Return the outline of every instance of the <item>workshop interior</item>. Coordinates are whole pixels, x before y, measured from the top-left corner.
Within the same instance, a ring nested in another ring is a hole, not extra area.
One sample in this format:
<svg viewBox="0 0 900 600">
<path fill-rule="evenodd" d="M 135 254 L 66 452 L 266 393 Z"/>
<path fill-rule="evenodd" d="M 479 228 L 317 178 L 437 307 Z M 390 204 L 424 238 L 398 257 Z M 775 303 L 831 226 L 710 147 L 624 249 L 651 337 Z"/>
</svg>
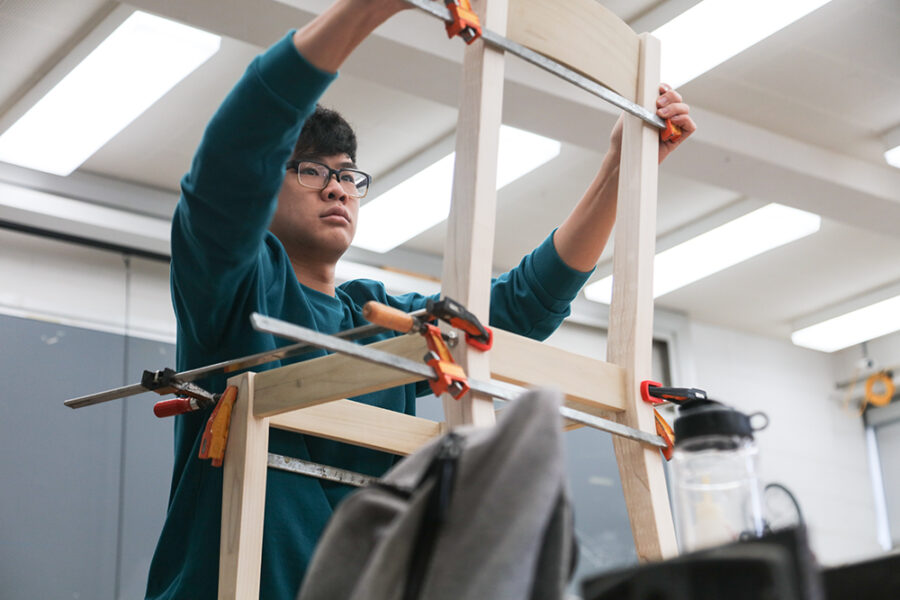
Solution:
<svg viewBox="0 0 900 600">
<path fill-rule="evenodd" d="M 331 10 L 327 0 L 0 0 L 0 470 L 0 595 L 3 599 L 193 597 L 151 594 L 147 576 L 164 561 L 159 544 L 177 486 L 180 423 L 199 422 L 196 456 L 223 481 L 221 499 L 194 509 L 222 518 L 221 536 L 190 542 L 218 571 L 218 586 L 195 597 L 265 598 L 269 591 L 261 565 L 266 479 L 296 477 L 346 487 L 308 568 L 299 598 L 472 598 L 822 600 L 900 597 L 900 182 L 900 4 L 894 0 L 400 0 L 408 8 L 376 27 L 338 69 L 318 102 L 347 118 L 359 143 L 352 169 L 325 165 L 324 183 L 359 168 L 365 175 L 354 239 L 333 270 L 334 283 L 380 281 L 389 296 L 354 308 L 365 319 L 336 332 L 255 310 L 227 317 L 276 344 L 183 367 L 175 347 L 187 336 L 173 306 L 173 221 L 208 123 L 256 58 Z M 625 120 L 616 225 L 595 266 L 545 341 L 527 339 L 488 318 L 491 279 L 513 271 L 565 221 L 601 168 L 619 117 Z M 386 474 L 361 473 L 267 448 L 271 428 L 391 454 L 397 466 Z M 685 134 L 656 111 L 660 81 L 678 90 L 697 126 L 657 168 L 657 142 Z M 406 414 L 346 400 L 399 385 L 416 386 L 415 410 Z M 427 295 L 417 310 L 402 310 L 392 298 Z M 346 558 L 354 535 L 372 554 Z M 217 245 L 238 247 L 237 234 L 223 227 Z M 392 506 L 390 537 L 374 530 Z M 231 181 L 231 164 L 214 177 Z"/>
</svg>

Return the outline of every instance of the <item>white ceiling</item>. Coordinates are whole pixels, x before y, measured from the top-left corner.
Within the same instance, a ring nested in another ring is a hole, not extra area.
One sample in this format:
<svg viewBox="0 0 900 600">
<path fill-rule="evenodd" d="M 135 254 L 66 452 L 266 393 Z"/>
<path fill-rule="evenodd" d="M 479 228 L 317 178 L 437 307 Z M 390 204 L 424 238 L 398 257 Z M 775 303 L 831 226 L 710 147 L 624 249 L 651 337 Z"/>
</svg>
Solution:
<svg viewBox="0 0 900 600">
<path fill-rule="evenodd" d="M 658 299 L 657 306 L 685 312 L 698 320 L 767 335 L 786 337 L 793 321 L 864 292 L 900 280 L 900 171 L 884 164 L 879 135 L 900 124 L 900 3 L 896 0 L 836 0 L 682 87 L 692 106 L 701 131 L 661 169 L 658 229 L 663 238 L 736 201 L 779 202 L 823 215 L 822 231 Z M 301 26 L 328 3 L 317 0 L 134 0 L 133 5 L 225 36 L 219 53 L 170 92 L 83 165 L 73 179 L 99 176 L 155 188 L 141 211 L 158 214 L 171 209 L 161 198 L 173 197 L 210 115 L 256 53 L 291 28 Z M 436 142 L 448 148 L 455 125 L 461 42 L 446 40 L 440 23 L 410 11 L 377 31 L 342 69 L 342 75 L 322 101 L 342 111 L 356 127 L 360 138 L 359 163 L 388 186 L 407 170 L 421 167 Z M 499 198 L 494 268 L 510 268 L 566 216 L 598 167 L 615 114 L 600 101 L 514 59 L 507 61 L 504 122 L 562 140 L 561 156 L 501 191 Z M 35 83 L 114 7 L 117 2 L 48 0 L 0 0 L 0 122 Z M 696 0 L 641 1 L 608 0 L 603 3 L 639 30 L 651 30 Z M 384 257 L 358 252 L 353 257 L 403 269 L 415 268 L 412 257 L 441 255 L 445 228 L 440 224 Z M 134 208 L 135 198 L 121 198 L 122 206 Z M 597 276 L 608 269 L 603 258 Z"/>
</svg>

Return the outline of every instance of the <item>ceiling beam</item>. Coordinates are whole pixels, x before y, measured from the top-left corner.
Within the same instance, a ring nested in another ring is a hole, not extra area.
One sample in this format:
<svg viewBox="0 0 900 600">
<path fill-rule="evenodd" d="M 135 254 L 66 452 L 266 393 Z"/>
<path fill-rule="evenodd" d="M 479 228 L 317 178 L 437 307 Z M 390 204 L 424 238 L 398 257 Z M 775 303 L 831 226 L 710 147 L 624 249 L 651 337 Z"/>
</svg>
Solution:
<svg viewBox="0 0 900 600">
<path fill-rule="evenodd" d="M 761 200 L 777 202 L 813 212 L 834 220 L 893 236 L 900 235 L 896 223 L 900 222 L 900 172 L 783 136 L 695 106 L 691 111 L 700 127 L 686 146 L 667 160 L 664 169 Z M 457 106 L 460 51 L 453 50 L 439 25 L 404 28 L 403 20 L 428 18 L 410 13 L 378 29 L 344 65 L 341 72 L 451 106 Z M 613 109 L 604 102 L 533 67 L 510 60 L 504 97 L 504 122 L 569 143 L 602 150 L 606 145 L 606 133 L 614 121 Z M 267 46 L 283 35 L 288 26 L 301 27 L 313 17 L 313 13 L 270 0 L 200 0 L 188 3 L 165 0 L 134 0 L 135 6 L 259 46 Z M 327 3 L 304 0 L 289 0 L 309 8 L 323 8 Z"/>
</svg>

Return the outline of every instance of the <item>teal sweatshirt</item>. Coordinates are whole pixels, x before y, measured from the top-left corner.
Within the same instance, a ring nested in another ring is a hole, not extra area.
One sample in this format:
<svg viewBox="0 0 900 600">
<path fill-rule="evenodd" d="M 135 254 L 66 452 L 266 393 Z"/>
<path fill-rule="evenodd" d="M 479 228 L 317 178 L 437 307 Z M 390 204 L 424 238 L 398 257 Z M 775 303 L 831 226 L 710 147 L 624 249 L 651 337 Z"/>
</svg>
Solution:
<svg viewBox="0 0 900 600">
<path fill-rule="evenodd" d="M 281 242 L 266 229 L 274 212 L 287 161 L 304 122 L 336 75 L 317 70 L 295 50 L 290 34 L 255 59 L 210 121 L 188 173 L 182 180 L 182 195 L 173 217 L 171 284 L 177 323 L 177 367 L 179 371 L 285 346 L 291 342 L 251 330 L 248 316 L 255 311 L 329 334 L 366 324 L 360 309 L 366 301 L 377 300 L 408 312 L 424 307 L 427 298 L 418 294 L 389 296 L 380 282 L 359 279 L 338 286 L 334 298 L 299 284 Z M 166 519 L 150 568 L 146 597 L 154 599 L 215 599 L 217 590 L 223 470 L 196 458 L 208 411 L 200 411 L 175 418 L 174 467 Z M 267 600 L 294 600 L 322 529 L 340 501 L 351 489 L 346 486 L 278 470 L 269 470 L 267 482 L 260 598 Z M 547 337 L 569 313 L 569 305 L 590 274 L 570 269 L 555 251 L 551 235 L 515 268 L 492 282 L 490 325 L 539 339 Z M 394 455 L 304 435 L 272 429 L 269 451 L 380 477 L 399 459 Z M 360 402 L 414 415 L 417 392 L 427 391 L 427 386 L 412 384 L 354 398 Z M 199 383 L 209 390 L 223 391 L 226 377 L 217 375 Z M 363 341 L 367 343 L 395 335 L 386 332 Z M 258 369 L 278 368 L 282 363 L 275 361 Z"/>
</svg>

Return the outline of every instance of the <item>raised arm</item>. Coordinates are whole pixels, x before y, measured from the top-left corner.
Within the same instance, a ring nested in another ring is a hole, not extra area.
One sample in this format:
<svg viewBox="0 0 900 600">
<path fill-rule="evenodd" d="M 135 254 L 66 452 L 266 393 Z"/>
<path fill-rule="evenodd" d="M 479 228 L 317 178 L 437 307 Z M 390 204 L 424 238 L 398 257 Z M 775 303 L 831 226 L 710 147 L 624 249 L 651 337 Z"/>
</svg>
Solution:
<svg viewBox="0 0 900 600">
<path fill-rule="evenodd" d="M 316 103 L 335 77 L 335 71 L 355 47 L 382 22 L 406 5 L 399 0 L 339 0 L 299 31 L 287 36 L 255 59 L 215 113 L 207 127 L 188 174 L 182 179 L 182 196 L 173 219 L 172 240 L 172 280 L 173 298 L 182 329 L 203 345 L 214 345 L 225 333 L 238 303 L 252 299 L 251 286 L 265 248 L 264 242 L 285 174 L 285 165 L 307 117 L 314 111 Z"/>
<path fill-rule="evenodd" d="M 580 201 L 555 233 L 553 242 L 561 258 L 572 268 L 581 271 L 588 271 L 594 268 L 609 238 L 616 216 L 618 180 L 622 135 L 622 117 L 616 124 L 610 137 L 610 147 L 595 178 Z M 663 83 L 660 87 L 660 95 L 657 101 L 657 114 L 664 119 L 669 118 L 682 129 L 682 134 L 677 140 L 665 142 L 660 140 L 659 163 L 697 129 L 689 114 L 689 109 L 678 92 Z"/>
<path fill-rule="evenodd" d="M 298 51 L 317 68 L 334 73 L 356 47 L 376 28 L 394 14 L 411 6 L 401 0 L 338 0 L 333 5 L 303 28 L 296 32 L 293 39 L 294 44 Z"/>
</svg>

